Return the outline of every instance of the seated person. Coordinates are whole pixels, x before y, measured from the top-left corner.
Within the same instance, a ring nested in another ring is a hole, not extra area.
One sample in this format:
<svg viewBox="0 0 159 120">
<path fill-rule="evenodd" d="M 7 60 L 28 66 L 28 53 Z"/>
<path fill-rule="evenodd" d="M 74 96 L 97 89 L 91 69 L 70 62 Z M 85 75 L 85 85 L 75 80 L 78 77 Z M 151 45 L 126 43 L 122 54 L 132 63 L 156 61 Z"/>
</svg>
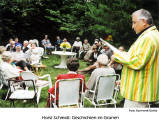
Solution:
<svg viewBox="0 0 159 120">
<path fill-rule="evenodd" d="M 100 52 L 102 49 L 102 42 L 100 41 L 96 44 L 97 46 L 97 50 Z"/>
<path fill-rule="evenodd" d="M 15 48 L 18 44 L 19 45 L 22 47 L 22 45 L 19 41 L 18 37 L 17 37 L 14 39 L 15 43 Z"/>
<path fill-rule="evenodd" d="M 63 41 L 59 38 L 61 37 L 59 36 L 56 37 L 56 42 L 55 47 L 56 45 L 56 50 L 59 51 L 60 49 L 60 45 Z"/>
<path fill-rule="evenodd" d="M 20 72 L 23 70 L 16 68 L 16 66 L 11 65 L 11 64 L 13 60 L 12 61 L 12 56 L 10 52 L 6 51 L 2 54 L 2 59 L 3 61 L 0 65 L 1 69 L 4 74 L 4 76 L 6 80 L 15 78 L 19 78 L 20 74 Z M 5 81 L 4 85 L 5 84 L 7 87 L 8 85 L 8 81 Z"/>
<path fill-rule="evenodd" d="M 29 64 L 27 63 L 25 54 L 23 52 L 21 49 L 21 47 L 22 46 L 18 45 L 16 47 L 16 52 L 12 53 L 13 58 L 13 62 L 16 66 L 21 67 L 19 68 L 25 71 L 28 71 L 28 67 L 30 69 L 31 68 Z"/>
<path fill-rule="evenodd" d="M 80 59 L 83 59 L 86 54 L 90 49 L 90 44 L 89 44 L 87 39 L 85 39 L 82 47 L 80 51 Z"/>
<path fill-rule="evenodd" d="M 15 42 L 16 41 L 12 41 L 11 40 L 10 45 L 9 44 L 6 48 L 7 51 L 14 52 L 16 51 Z"/>
<path fill-rule="evenodd" d="M 38 64 L 40 63 L 40 60 L 41 58 L 39 54 L 39 50 L 35 43 L 33 43 L 32 42 L 31 47 L 26 53 L 28 59 L 31 65 Z"/>
<path fill-rule="evenodd" d="M 67 61 L 67 67 L 69 71 L 67 74 L 61 74 L 57 76 L 56 81 L 62 79 L 67 79 L 76 78 L 80 78 L 84 80 L 85 80 L 85 76 L 80 74 L 77 74 L 77 71 L 79 67 L 79 63 L 77 59 L 75 58 L 69 58 Z M 48 108 L 50 105 L 50 93 L 53 94 L 55 93 L 55 84 L 53 87 L 48 90 L 48 94 L 47 105 Z M 85 83 L 84 85 L 84 91 L 86 88 Z M 58 84 L 57 86 L 57 92 L 58 90 Z M 57 100 L 58 100 L 58 96 L 56 96 Z M 58 101 L 56 102 L 58 103 Z"/>
<path fill-rule="evenodd" d="M 48 35 L 45 35 L 45 37 L 42 41 L 42 44 L 46 49 L 49 55 L 50 53 L 51 55 L 51 53 L 54 48 L 54 46 L 52 46 L 50 40 L 48 39 Z"/>
<path fill-rule="evenodd" d="M 100 55 L 99 56 L 97 60 L 98 66 L 99 67 L 95 69 L 92 73 L 89 79 L 86 84 L 86 87 L 90 90 L 94 90 L 95 85 L 98 77 L 100 76 L 104 76 L 110 74 L 115 74 L 115 70 L 112 68 L 107 66 L 109 61 L 108 62 L 108 57 L 106 55 L 102 54 Z M 86 95 L 87 97 L 91 97 L 91 93 L 87 92 L 86 91 Z"/>
<path fill-rule="evenodd" d="M 5 50 L 6 52 L 6 48 L 4 46 L 0 46 L 0 64 L 2 61 L 2 55 Z"/>
<path fill-rule="evenodd" d="M 106 54 L 107 55 L 109 60 L 110 60 L 113 53 L 111 49 L 105 44 L 104 43 L 103 48 L 100 52 L 102 53 L 100 54 Z"/>
<path fill-rule="evenodd" d="M 26 40 L 23 42 L 22 52 L 23 50 L 24 54 L 27 50 L 29 50 L 28 44 L 30 43 Z"/>
<path fill-rule="evenodd" d="M 84 57 L 84 61 L 88 62 L 87 61 L 89 60 L 90 56 L 91 55 L 93 51 L 93 47 L 94 45 L 90 47 L 90 50 L 88 50 Z"/>
<path fill-rule="evenodd" d="M 66 49 L 67 51 L 71 51 L 71 45 L 69 42 L 68 43 L 66 38 L 64 38 L 62 43 L 60 45 L 61 50 Z"/>
<path fill-rule="evenodd" d="M 94 63 L 96 62 L 97 58 L 100 54 L 101 53 L 97 50 L 97 46 L 95 45 L 93 45 L 93 51 L 90 56 L 89 61 L 88 59 L 89 65 L 95 64 Z"/>
<path fill-rule="evenodd" d="M 77 56 L 79 56 L 79 52 L 82 47 L 82 42 L 80 41 L 80 37 L 76 37 L 76 42 L 75 40 L 72 46 L 72 51 L 77 53 Z"/>
<path fill-rule="evenodd" d="M 9 39 L 9 43 L 4 47 L 8 48 L 8 46 L 10 46 L 12 41 L 14 40 L 11 38 Z"/>
</svg>

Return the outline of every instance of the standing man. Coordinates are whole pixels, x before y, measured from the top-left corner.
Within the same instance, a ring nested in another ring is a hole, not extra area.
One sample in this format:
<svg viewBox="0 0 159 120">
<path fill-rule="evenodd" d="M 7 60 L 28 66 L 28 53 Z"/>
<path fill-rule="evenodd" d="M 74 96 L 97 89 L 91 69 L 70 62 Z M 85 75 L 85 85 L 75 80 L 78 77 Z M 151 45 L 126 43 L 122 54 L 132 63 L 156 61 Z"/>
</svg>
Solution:
<svg viewBox="0 0 159 120">
<path fill-rule="evenodd" d="M 121 95 L 126 98 L 125 99 L 124 107 L 129 108 L 134 107 L 138 107 L 143 108 L 148 107 L 148 106 L 150 102 L 154 102 L 159 100 L 159 33 L 157 29 L 153 24 L 153 19 L 151 15 L 147 10 L 142 9 L 135 11 L 132 15 L 132 27 L 138 36 L 137 40 L 136 41 L 130 48 L 128 52 L 125 57 L 117 53 L 114 54 L 113 59 L 117 62 L 123 64 L 123 67 L 121 79 Z"/>
</svg>

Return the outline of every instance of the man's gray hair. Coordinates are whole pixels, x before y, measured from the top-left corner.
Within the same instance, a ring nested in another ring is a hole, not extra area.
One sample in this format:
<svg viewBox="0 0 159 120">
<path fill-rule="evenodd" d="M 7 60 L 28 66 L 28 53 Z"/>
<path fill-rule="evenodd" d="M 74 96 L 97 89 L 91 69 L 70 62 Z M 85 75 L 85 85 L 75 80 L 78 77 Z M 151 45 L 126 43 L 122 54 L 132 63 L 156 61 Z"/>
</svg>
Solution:
<svg viewBox="0 0 159 120">
<path fill-rule="evenodd" d="M 138 10 L 132 13 L 132 17 L 134 14 L 139 14 L 139 15 L 138 19 L 142 19 L 146 20 L 147 24 L 151 25 L 152 23 L 153 25 L 153 19 L 150 12 L 144 9 L 139 9 L 141 10 Z"/>
<path fill-rule="evenodd" d="M 105 66 L 109 63 L 108 56 L 104 54 L 102 54 L 98 56 L 97 60 L 98 64 L 99 62 L 100 64 Z"/>
<path fill-rule="evenodd" d="M 23 44 L 24 43 L 29 43 L 29 41 L 28 40 L 24 40 Z"/>
</svg>

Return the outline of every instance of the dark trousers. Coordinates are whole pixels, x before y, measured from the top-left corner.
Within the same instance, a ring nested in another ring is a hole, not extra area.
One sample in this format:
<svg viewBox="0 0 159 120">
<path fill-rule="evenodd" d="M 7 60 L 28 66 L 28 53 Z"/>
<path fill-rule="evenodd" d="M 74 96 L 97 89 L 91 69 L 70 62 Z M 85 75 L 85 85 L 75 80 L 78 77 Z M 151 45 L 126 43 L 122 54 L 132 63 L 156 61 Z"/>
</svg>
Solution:
<svg viewBox="0 0 159 120">
<path fill-rule="evenodd" d="M 18 61 L 14 64 L 17 66 L 19 66 L 23 71 L 26 66 L 28 69 L 32 69 L 31 68 L 30 64 L 27 63 L 23 60 L 19 60 L 21 61 Z"/>
</svg>

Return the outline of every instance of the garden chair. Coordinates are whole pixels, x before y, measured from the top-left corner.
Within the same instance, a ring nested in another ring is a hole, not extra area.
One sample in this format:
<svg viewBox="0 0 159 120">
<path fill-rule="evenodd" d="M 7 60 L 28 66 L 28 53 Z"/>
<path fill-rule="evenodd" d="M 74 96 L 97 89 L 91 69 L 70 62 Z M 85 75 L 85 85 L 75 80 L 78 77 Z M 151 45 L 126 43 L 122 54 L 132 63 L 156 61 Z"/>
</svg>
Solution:
<svg viewBox="0 0 159 120">
<path fill-rule="evenodd" d="M 114 95 L 115 87 L 115 81 L 117 80 L 117 76 L 119 79 L 119 75 L 118 74 L 114 74 L 110 75 L 104 76 L 99 76 L 97 81 L 96 82 L 94 89 L 95 90 L 89 90 L 85 91 L 89 93 L 90 94 L 92 94 L 88 97 L 87 97 L 86 93 L 84 98 L 88 100 L 90 102 L 95 106 L 95 108 L 98 106 L 106 105 L 110 104 L 114 104 L 114 107 L 116 107 L 116 100 L 113 98 L 116 96 L 113 96 L 117 94 L 115 93 Z M 107 102 L 108 100 L 109 102 L 109 103 Z"/>
<path fill-rule="evenodd" d="M 39 102 L 41 91 L 42 88 L 49 86 L 50 89 L 52 86 L 51 78 L 49 74 L 44 75 L 39 77 L 32 73 L 33 72 L 27 71 L 23 71 L 22 73 L 21 71 L 21 76 L 23 80 L 30 80 L 30 79 L 35 81 L 35 87 L 37 91 L 37 105 Z M 47 76 L 47 82 L 46 80 L 42 80 L 40 79 L 46 78 Z"/>
<path fill-rule="evenodd" d="M 8 87 L 8 81 L 9 80 L 5 79 L 5 73 L 1 70 L 1 66 L 0 68 L 0 90 L 4 87 L 2 86 L 7 86 Z M 7 100 L 9 93 L 11 89 L 9 87 L 8 90 L 8 91 L 6 95 L 5 100 Z M 14 79 L 15 81 L 15 78 Z"/>
<path fill-rule="evenodd" d="M 40 47 L 37 47 L 38 51 L 38 55 L 40 59 L 39 58 L 38 63 L 34 63 L 37 64 L 42 64 L 41 59 L 44 54 L 44 48 Z"/>
<path fill-rule="evenodd" d="M 83 99 L 83 92 L 84 84 L 84 80 L 83 80 L 79 78 L 75 78 L 73 79 L 69 79 L 57 80 L 55 83 L 55 94 L 50 94 L 50 106 L 52 106 L 56 108 L 57 107 L 63 107 L 70 106 L 71 108 L 71 105 L 76 105 L 76 107 L 82 107 Z M 51 101 L 53 98 L 53 102 Z M 82 83 L 82 87 L 81 85 Z"/>
<path fill-rule="evenodd" d="M 13 80 L 9 80 L 9 83 L 8 81 L 10 89 L 14 89 L 11 91 L 11 93 L 8 99 L 11 101 L 11 106 L 13 105 L 14 108 L 15 106 L 14 101 L 17 100 L 32 100 L 34 102 L 34 106 L 38 106 L 37 105 L 36 99 L 37 95 L 35 88 L 35 81 L 30 79 L 31 80 L 17 80 L 19 81 L 15 80 L 17 81 Z M 25 89 L 21 87 L 21 89 L 16 89 L 17 85 L 20 86 L 29 84 L 28 83 L 28 81 L 30 85 L 31 84 L 29 89 Z"/>
</svg>

